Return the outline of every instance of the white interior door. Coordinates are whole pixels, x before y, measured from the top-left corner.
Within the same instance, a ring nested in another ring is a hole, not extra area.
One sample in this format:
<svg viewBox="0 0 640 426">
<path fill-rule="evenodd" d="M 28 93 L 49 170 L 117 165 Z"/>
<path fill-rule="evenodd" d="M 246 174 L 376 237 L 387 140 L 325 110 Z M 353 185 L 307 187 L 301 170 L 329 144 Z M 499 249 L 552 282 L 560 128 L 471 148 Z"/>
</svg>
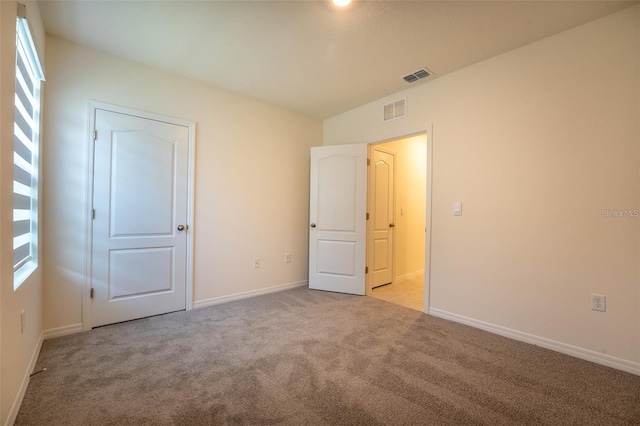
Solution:
<svg viewBox="0 0 640 426">
<path fill-rule="evenodd" d="M 350 145 L 315 147 L 311 149 L 309 261 L 309 288 L 314 289 L 361 295 L 365 295 L 366 225 L 367 155 L 367 143 Z"/>
<path fill-rule="evenodd" d="M 394 246 L 395 212 L 394 155 L 392 151 L 385 150 L 373 146 L 371 150 L 371 160 L 369 180 L 369 214 L 370 212 L 368 246 L 371 287 L 375 287 L 393 282 L 394 277 L 393 268 Z"/>
<path fill-rule="evenodd" d="M 186 277 L 188 189 L 188 160 L 189 128 L 184 126 L 100 109 L 96 109 L 95 123 L 96 135 L 94 150 L 94 182 L 93 205 L 94 209 L 92 263 L 92 325 L 97 326 L 184 309 L 186 305 Z"/>
</svg>

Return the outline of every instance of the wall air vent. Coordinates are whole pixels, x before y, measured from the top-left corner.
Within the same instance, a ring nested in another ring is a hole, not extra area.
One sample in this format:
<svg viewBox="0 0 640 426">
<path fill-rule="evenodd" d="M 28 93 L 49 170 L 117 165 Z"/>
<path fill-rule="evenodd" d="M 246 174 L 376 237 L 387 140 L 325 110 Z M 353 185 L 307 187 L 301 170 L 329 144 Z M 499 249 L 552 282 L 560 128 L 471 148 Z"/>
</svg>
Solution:
<svg viewBox="0 0 640 426">
<path fill-rule="evenodd" d="M 406 98 L 405 98 L 392 102 L 383 106 L 383 122 L 384 122 L 407 116 L 406 115 Z"/>
<path fill-rule="evenodd" d="M 419 80 L 430 76 L 431 72 L 426 69 L 425 67 L 403 77 L 403 79 L 409 83 L 412 83 Z"/>
</svg>

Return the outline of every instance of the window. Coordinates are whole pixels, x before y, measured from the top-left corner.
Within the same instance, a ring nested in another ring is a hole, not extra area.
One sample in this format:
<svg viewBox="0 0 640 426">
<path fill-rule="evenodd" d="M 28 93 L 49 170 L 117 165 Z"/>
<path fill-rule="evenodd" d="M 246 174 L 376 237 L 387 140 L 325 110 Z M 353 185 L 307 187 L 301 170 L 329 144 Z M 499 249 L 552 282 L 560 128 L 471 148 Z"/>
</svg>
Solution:
<svg viewBox="0 0 640 426">
<path fill-rule="evenodd" d="M 37 267 L 38 185 L 39 124 L 40 106 L 40 88 L 43 73 L 26 19 L 24 6 L 20 5 L 19 10 L 16 26 L 16 66 L 14 128 L 13 220 L 14 289 L 18 288 Z"/>
</svg>

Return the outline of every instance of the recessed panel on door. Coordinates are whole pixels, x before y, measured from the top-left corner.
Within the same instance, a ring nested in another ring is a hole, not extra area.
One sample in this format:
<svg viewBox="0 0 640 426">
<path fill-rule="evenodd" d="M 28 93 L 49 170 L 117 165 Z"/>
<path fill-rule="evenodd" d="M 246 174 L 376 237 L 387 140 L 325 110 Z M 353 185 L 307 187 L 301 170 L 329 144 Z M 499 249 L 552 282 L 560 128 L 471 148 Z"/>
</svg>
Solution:
<svg viewBox="0 0 640 426">
<path fill-rule="evenodd" d="M 173 291 L 175 282 L 174 273 L 174 247 L 161 247 L 159 248 L 125 249 L 117 250 L 111 250 L 109 254 L 109 282 L 108 299 L 112 300 L 164 292 Z"/>
<path fill-rule="evenodd" d="M 355 263 L 356 245 L 355 241 L 336 241 L 318 240 L 317 245 L 318 260 L 317 265 L 317 273 L 326 275 L 354 276 L 355 272 L 354 267 Z"/>
<path fill-rule="evenodd" d="M 317 220 L 320 231 L 329 231 L 356 232 L 356 194 L 357 158 L 342 155 L 336 155 L 318 160 L 318 203 Z"/>
<path fill-rule="evenodd" d="M 389 243 L 388 238 L 382 238 L 374 241 L 374 272 L 386 270 L 390 267 L 389 262 Z"/>
<path fill-rule="evenodd" d="M 390 190 L 389 186 L 390 180 L 390 169 L 389 164 L 385 161 L 376 161 L 374 164 L 374 171 L 376 194 L 374 202 L 375 203 L 374 210 L 374 222 L 375 230 L 387 231 L 389 226 L 390 220 L 389 202 Z"/>
<path fill-rule="evenodd" d="M 127 131 L 114 131 L 112 138 L 111 173 L 111 215 L 110 234 L 112 238 L 136 235 L 167 235 L 173 232 L 173 209 L 175 149 L 177 142 L 164 139 L 148 133 Z"/>
</svg>

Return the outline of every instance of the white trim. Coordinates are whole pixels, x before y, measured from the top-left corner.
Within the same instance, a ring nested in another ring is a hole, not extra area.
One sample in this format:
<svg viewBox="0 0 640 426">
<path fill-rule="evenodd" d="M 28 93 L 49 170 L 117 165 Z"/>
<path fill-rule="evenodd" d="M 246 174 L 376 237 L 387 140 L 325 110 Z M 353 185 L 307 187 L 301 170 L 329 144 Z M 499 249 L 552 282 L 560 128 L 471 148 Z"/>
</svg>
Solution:
<svg viewBox="0 0 640 426">
<path fill-rule="evenodd" d="M 623 371 L 640 376 L 640 363 L 628 361 L 623 359 L 600 353 L 587 349 L 567 344 L 531 334 L 467 317 L 445 311 L 435 308 L 431 308 L 429 314 L 433 316 L 445 319 L 470 326 L 519 341 L 531 344 L 595 363 Z"/>
<path fill-rule="evenodd" d="M 432 138 L 433 128 L 433 124 L 428 124 L 426 131 L 427 138 L 426 167 L 426 208 L 425 231 L 425 251 L 424 278 L 425 282 L 424 289 L 424 303 L 423 312 L 429 315 L 430 307 L 430 290 L 431 268 L 431 255 L 432 233 L 432 194 L 433 178 L 432 174 L 433 166 L 433 142 Z"/>
<path fill-rule="evenodd" d="M 283 291 L 304 286 L 308 286 L 308 280 L 274 286 L 266 288 L 239 293 L 196 301 L 193 306 L 195 309 L 210 306 L 257 296 L 272 293 Z"/>
<path fill-rule="evenodd" d="M 87 139 L 89 143 L 89 148 L 87 154 L 87 166 L 86 175 L 88 192 L 86 197 L 85 216 L 86 230 L 85 239 L 85 282 L 82 288 L 82 330 L 87 331 L 92 328 L 92 317 L 90 292 L 92 284 L 92 265 L 91 267 L 93 224 L 92 216 L 93 202 L 94 142 L 95 116 L 98 109 L 164 122 L 188 128 L 189 137 L 188 144 L 188 167 L 187 180 L 188 190 L 187 223 L 189 227 L 186 236 L 187 240 L 186 247 L 186 263 L 185 304 L 186 311 L 194 308 L 193 299 L 193 259 L 194 243 L 193 232 L 194 228 L 195 168 L 195 144 L 196 126 L 195 122 L 120 106 L 99 101 L 89 100 L 89 112 L 87 134 Z"/>
<path fill-rule="evenodd" d="M 82 333 L 83 329 L 82 323 L 77 323 L 69 325 L 46 330 L 43 331 L 44 340 L 60 337 L 73 334 Z"/>
<path fill-rule="evenodd" d="M 394 280 L 395 283 L 399 283 L 413 279 L 418 278 L 424 274 L 424 270 L 425 269 L 413 272 L 399 276 L 396 276 Z"/>
<path fill-rule="evenodd" d="M 187 223 L 188 227 L 187 232 L 186 251 L 186 310 L 192 310 L 193 306 L 194 288 L 193 290 L 194 280 L 194 244 L 195 214 L 195 180 L 196 148 L 195 144 L 196 126 L 196 122 L 188 122 L 189 133 L 188 162 L 187 182 L 188 188 Z"/>
<path fill-rule="evenodd" d="M 84 284 L 81 288 L 82 326 L 83 331 L 91 330 L 92 326 L 92 304 L 90 295 L 90 291 L 92 286 L 92 245 L 93 223 L 92 217 L 93 205 L 93 186 L 94 164 L 94 141 L 95 117 L 97 105 L 89 100 L 87 135 L 88 147 L 87 151 L 86 172 L 87 192 L 84 218 L 85 224 L 85 232 L 84 236 L 85 240 L 84 279 Z"/>
<path fill-rule="evenodd" d="M 38 342 L 34 351 L 32 354 L 30 361 L 15 399 L 12 405 L 5 423 L 5 426 L 10 426 L 14 424 L 16 419 L 30 381 L 31 374 L 33 371 L 37 362 L 42 346 L 44 340 L 41 332 Z"/>
</svg>

